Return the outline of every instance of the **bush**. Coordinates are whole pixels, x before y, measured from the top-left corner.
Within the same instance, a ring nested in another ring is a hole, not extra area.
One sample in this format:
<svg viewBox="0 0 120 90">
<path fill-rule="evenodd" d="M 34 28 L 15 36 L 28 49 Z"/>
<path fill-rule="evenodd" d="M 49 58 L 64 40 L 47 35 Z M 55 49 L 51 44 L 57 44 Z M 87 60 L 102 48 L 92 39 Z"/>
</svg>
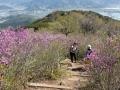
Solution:
<svg viewBox="0 0 120 90">
<path fill-rule="evenodd" d="M 119 44 L 120 46 L 120 41 L 119 37 L 115 36 L 114 38 L 109 38 L 99 46 L 98 47 L 95 53 L 92 53 L 91 58 L 91 59 L 93 63 L 93 67 L 92 65 L 91 70 L 90 72 L 92 76 L 92 79 L 91 80 L 95 87 L 91 89 L 95 90 L 97 89 L 98 90 L 119 90 L 120 73 L 119 69 L 120 67 L 120 61 L 119 63 L 120 58 L 119 58 L 120 56 L 119 51 L 120 47 Z"/>
<path fill-rule="evenodd" d="M 32 71 L 30 72 L 33 79 L 33 80 L 37 80 L 38 78 L 41 79 L 56 79 L 61 76 L 59 64 L 60 60 L 63 60 L 64 58 L 62 54 L 61 46 L 57 45 L 52 45 L 52 46 L 48 48 L 48 49 L 44 51 L 40 54 L 38 52 L 34 58 L 37 60 L 34 60 L 33 64 L 32 62 L 30 66 L 32 66 L 30 70 Z M 39 60 L 37 59 L 35 58 L 39 58 Z"/>
<path fill-rule="evenodd" d="M 65 40 L 64 39 L 64 35 L 60 34 L 55 34 L 44 32 L 46 33 L 38 33 L 29 31 L 21 28 L 22 29 L 16 30 L 18 31 L 7 29 L 9 30 L 5 30 L 1 31 L 0 36 L 1 40 L 0 41 L 1 46 L 0 47 L 0 54 L 1 56 L 0 61 L 1 65 L 3 65 L 8 66 L 3 69 L 4 76 L 3 79 L 3 84 L 2 86 L 3 90 L 20 90 L 24 88 L 25 88 L 27 82 L 31 80 L 46 79 L 56 79 L 60 77 L 62 73 L 61 74 L 61 70 L 59 66 L 59 61 L 64 58 L 64 55 L 62 55 L 63 50 L 61 41 Z"/>
</svg>

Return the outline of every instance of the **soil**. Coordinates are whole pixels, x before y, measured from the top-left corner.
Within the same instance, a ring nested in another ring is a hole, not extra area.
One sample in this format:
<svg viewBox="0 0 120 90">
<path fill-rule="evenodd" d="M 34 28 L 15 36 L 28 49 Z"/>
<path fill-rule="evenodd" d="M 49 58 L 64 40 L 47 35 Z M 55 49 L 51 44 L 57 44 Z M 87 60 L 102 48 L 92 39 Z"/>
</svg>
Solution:
<svg viewBox="0 0 120 90">
<path fill-rule="evenodd" d="M 49 85 L 53 85 L 54 87 L 54 85 L 59 86 L 69 87 L 74 88 L 71 90 L 78 90 L 78 88 L 80 88 L 84 87 L 88 84 L 88 80 L 89 76 L 86 70 L 85 69 L 85 65 L 82 63 L 79 62 L 75 63 L 71 63 L 72 65 L 71 66 L 67 68 L 67 73 L 68 71 L 70 75 L 67 76 L 58 80 L 52 80 L 39 82 L 37 83 Z M 34 87 L 34 85 L 31 87 L 27 88 L 27 90 L 69 90 L 67 89 L 62 89 L 48 88 Z"/>
</svg>

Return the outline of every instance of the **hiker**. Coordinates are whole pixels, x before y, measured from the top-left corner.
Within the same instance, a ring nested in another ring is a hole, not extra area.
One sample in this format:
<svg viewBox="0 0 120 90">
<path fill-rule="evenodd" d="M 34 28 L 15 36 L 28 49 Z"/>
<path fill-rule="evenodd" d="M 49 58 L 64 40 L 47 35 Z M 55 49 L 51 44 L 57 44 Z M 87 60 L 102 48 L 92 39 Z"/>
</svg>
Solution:
<svg viewBox="0 0 120 90">
<path fill-rule="evenodd" d="M 76 53 L 77 55 L 77 43 L 73 43 L 70 47 L 70 52 L 69 50 L 70 54 L 70 58 L 72 63 L 75 61 L 76 63 L 77 57 Z"/>
<path fill-rule="evenodd" d="M 86 54 L 85 54 L 87 59 L 89 59 L 90 54 L 91 56 L 92 50 L 92 46 L 90 45 L 88 45 L 87 49 Z"/>
<path fill-rule="evenodd" d="M 90 45 L 88 45 L 87 48 L 85 55 L 84 61 L 89 64 L 90 63 L 91 63 L 89 55 L 90 56 L 92 52 L 92 46 Z"/>
</svg>

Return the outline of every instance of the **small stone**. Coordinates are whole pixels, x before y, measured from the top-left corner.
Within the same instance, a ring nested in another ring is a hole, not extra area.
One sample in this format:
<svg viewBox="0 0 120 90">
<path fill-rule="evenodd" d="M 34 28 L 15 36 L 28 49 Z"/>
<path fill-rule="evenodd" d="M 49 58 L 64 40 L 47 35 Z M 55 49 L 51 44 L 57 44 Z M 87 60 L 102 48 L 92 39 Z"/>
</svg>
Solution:
<svg viewBox="0 0 120 90">
<path fill-rule="evenodd" d="M 65 82 L 62 81 L 58 84 L 62 86 L 63 85 L 65 85 Z"/>
</svg>

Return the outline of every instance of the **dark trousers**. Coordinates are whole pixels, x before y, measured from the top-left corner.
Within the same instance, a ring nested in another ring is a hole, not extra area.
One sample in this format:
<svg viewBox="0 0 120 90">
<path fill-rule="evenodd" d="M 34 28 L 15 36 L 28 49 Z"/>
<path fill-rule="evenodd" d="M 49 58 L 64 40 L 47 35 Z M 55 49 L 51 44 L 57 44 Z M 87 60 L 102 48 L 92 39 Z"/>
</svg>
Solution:
<svg viewBox="0 0 120 90">
<path fill-rule="evenodd" d="M 71 52 L 70 51 L 70 56 L 71 62 L 75 61 L 76 63 L 76 58 L 77 60 L 76 55 L 76 54 Z"/>
</svg>

